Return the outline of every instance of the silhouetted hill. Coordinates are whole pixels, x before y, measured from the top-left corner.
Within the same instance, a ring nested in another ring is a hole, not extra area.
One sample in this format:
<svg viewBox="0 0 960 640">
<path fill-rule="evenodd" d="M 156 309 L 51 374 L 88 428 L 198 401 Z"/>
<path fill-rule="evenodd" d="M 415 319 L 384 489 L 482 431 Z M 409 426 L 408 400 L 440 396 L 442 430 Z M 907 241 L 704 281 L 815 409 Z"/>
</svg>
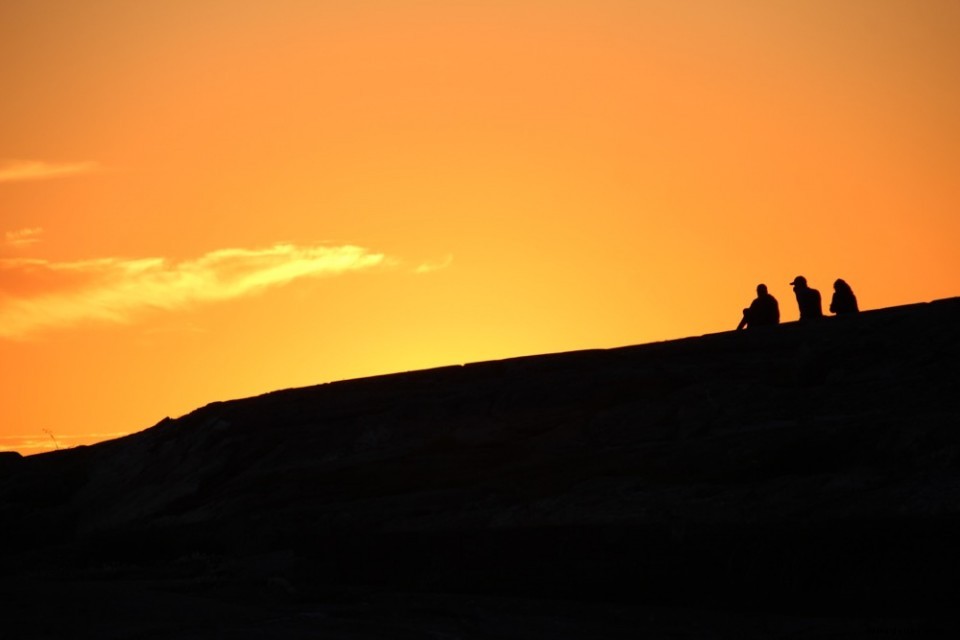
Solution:
<svg viewBox="0 0 960 640">
<path fill-rule="evenodd" d="M 466 638 L 693 637 L 954 637 L 960 564 L 960 298 L 754 331 L 734 332 L 632 347 L 529 357 L 348 381 L 217 403 L 117 441 L 24 458 L 0 458 L 1 596 L 10 606 L 6 628 L 13 637 L 76 637 L 310 637 L 341 638 L 462 637 Z"/>
</svg>

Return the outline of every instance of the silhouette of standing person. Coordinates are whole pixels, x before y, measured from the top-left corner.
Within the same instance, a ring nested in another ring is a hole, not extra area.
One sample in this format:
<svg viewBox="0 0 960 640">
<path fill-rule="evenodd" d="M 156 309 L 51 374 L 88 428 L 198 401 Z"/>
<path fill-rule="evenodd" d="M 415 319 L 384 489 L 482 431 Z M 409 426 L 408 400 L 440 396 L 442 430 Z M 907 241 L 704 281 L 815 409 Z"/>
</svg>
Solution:
<svg viewBox="0 0 960 640">
<path fill-rule="evenodd" d="M 799 309 L 801 322 L 806 322 L 822 318 L 822 309 L 821 296 L 819 291 L 808 286 L 804 276 L 798 276 L 789 284 L 793 286 Z"/>
<path fill-rule="evenodd" d="M 778 302 L 773 296 L 769 294 L 765 284 L 758 284 L 756 290 L 757 294 L 757 298 L 751 303 L 750 307 L 743 310 L 743 317 L 736 330 L 741 330 L 745 328 L 755 328 L 761 326 L 770 326 L 779 324 L 779 320 L 780 316 Z"/>
<path fill-rule="evenodd" d="M 837 315 L 851 314 L 859 312 L 857 300 L 850 286 L 842 279 L 837 279 L 834 283 L 834 291 L 830 307 L 830 311 Z"/>
</svg>

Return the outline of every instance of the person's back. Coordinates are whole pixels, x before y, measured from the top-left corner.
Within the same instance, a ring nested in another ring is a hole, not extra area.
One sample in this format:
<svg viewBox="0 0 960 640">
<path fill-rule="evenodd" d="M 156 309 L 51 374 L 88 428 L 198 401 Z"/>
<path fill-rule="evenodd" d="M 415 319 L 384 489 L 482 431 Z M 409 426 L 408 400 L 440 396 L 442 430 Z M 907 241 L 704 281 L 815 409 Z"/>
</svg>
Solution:
<svg viewBox="0 0 960 640">
<path fill-rule="evenodd" d="M 834 284 L 834 292 L 830 307 L 831 312 L 838 315 L 855 313 L 859 312 L 857 300 L 850 286 L 843 279 L 837 279 Z"/>
<path fill-rule="evenodd" d="M 822 308 L 821 296 L 819 291 L 808 286 L 806 280 L 803 276 L 797 276 L 791 284 L 794 288 L 800 314 L 800 321 L 810 321 L 823 317 Z"/>
<path fill-rule="evenodd" d="M 821 296 L 818 290 L 807 287 L 802 293 L 798 293 L 798 300 L 800 308 L 800 320 L 811 320 L 823 317 Z"/>
<path fill-rule="evenodd" d="M 751 321 L 749 326 L 753 327 L 758 326 L 766 326 L 777 325 L 779 322 L 779 308 L 777 300 L 764 289 L 761 293 L 758 287 L 758 296 L 751 305 Z"/>
<path fill-rule="evenodd" d="M 743 319 L 737 329 L 776 325 L 779 323 L 779 308 L 778 303 L 774 297 L 768 293 L 766 285 L 761 284 L 757 286 L 757 297 L 751 304 L 749 308 L 745 309 Z"/>
</svg>

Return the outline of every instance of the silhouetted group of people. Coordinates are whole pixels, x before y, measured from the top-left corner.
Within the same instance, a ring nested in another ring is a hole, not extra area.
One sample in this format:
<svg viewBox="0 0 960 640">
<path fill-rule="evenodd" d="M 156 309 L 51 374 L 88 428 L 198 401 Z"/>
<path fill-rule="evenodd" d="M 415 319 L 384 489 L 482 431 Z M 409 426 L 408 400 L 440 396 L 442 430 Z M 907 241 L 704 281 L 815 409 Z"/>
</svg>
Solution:
<svg viewBox="0 0 960 640">
<path fill-rule="evenodd" d="M 757 297 L 748 308 L 744 309 L 742 318 L 737 329 L 752 328 L 776 325 L 780 322 L 779 302 L 769 293 L 765 284 L 759 284 L 756 289 Z M 809 322 L 823 317 L 822 305 L 820 292 L 808 286 L 805 276 L 798 276 L 789 284 L 793 287 L 799 310 L 801 322 Z M 836 315 L 859 313 L 857 300 L 850 286 L 843 279 L 837 279 L 834 283 L 834 291 L 829 310 Z"/>
</svg>

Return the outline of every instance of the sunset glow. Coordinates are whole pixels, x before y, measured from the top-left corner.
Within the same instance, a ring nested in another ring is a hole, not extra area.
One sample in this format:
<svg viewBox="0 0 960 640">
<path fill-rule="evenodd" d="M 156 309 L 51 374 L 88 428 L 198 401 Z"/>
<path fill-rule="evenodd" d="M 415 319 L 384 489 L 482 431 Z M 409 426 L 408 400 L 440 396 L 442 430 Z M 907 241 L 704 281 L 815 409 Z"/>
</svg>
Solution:
<svg viewBox="0 0 960 640">
<path fill-rule="evenodd" d="M 784 322 L 798 316 L 789 282 L 800 273 L 829 300 L 835 278 L 851 283 L 863 310 L 960 295 L 960 3 L 950 0 L 738 0 L 694 3 L 659 0 L 461 2 L 148 0 L 7 0 L 0 10 L 0 320 L 3 402 L 0 406 L 0 449 L 34 453 L 137 431 L 210 402 L 361 376 L 530 354 L 626 345 L 733 329 L 762 281 L 779 301 Z"/>
</svg>

